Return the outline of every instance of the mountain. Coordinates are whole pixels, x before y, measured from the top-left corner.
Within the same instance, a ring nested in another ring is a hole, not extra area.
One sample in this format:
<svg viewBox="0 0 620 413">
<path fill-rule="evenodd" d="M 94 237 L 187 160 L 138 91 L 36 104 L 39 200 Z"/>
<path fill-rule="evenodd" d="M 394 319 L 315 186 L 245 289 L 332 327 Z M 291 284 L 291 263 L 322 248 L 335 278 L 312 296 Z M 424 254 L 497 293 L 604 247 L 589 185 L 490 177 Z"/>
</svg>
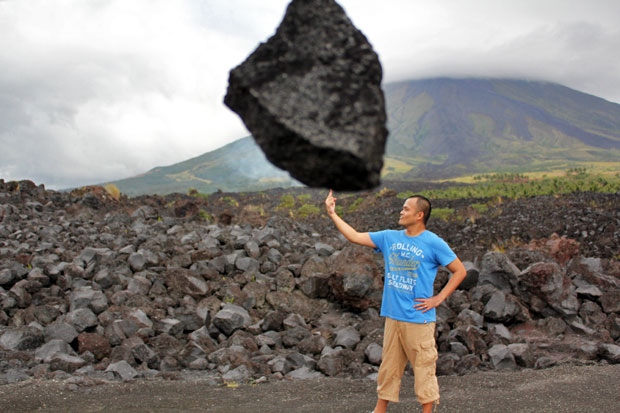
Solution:
<svg viewBox="0 0 620 413">
<path fill-rule="evenodd" d="M 246 137 L 224 146 L 216 150 L 170 166 L 162 167 L 157 167 L 139 176 L 112 182 L 117 186 L 122 193 L 132 196 L 147 194 L 164 194 L 176 192 L 186 193 L 191 187 L 202 193 L 211 193 L 220 190 L 226 192 L 258 191 L 278 187 L 300 186 L 299 182 L 290 177 L 288 173 L 272 165 L 267 159 L 252 137 Z"/>
<path fill-rule="evenodd" d="M 471 173 L 490 172 L 517 172 L 553 169 L 576 162 L 620 162 L 620 105 L 557 84 L 531 81 L 496 79 L 454 79 L 440 78 L 387 84 L 384 88 L 388 113 L 388 126 L 389 132 L 384 179 L 449 178 Z"/>
<path fill-rule="evenodd" d="M 500 79 L 463 79 L 437 78 L 384 84 L 389 134 L 384 161 L 383 180 L 444 179 L 479 173 L 548 171 L 605 162 L 620 166 L 620 105 L 554 83 Z M 190 187 L 206 193 L 222 190 L 228 192 L 250 191 L 300 185 L 285 172 L 271 165 L 251 137 L 246 137 L 214 151 L 174 165 L 156 168 L 140 176 L 114 182 L 122 192 L 131 195 L 154 193 L 186 192 Z"/>
</svg>

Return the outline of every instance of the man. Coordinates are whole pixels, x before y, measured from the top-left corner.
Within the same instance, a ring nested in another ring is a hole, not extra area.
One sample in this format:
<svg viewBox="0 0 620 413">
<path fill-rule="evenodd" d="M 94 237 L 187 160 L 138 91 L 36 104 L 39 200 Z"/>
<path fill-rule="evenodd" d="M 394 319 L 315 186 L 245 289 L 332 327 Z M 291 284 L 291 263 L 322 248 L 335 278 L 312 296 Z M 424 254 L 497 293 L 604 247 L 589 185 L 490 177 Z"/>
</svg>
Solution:
<svg viewBox="0 0 620 413">
<path fill-rule="evenodd" d="M 390 230 L 361 234 L 337 215 L 335 199 L 331 189 L 325 201 L 328 215 L 345 238 L 351 242 L 383 252 L 385 264 L 385 276 L 381 315 L 386 317 L 385 324 L 382 359 L 377 380 L 378 400 L 373 413 L 385 413 L 389 402 L 398 402 L 402 376 L 408 360 L 412 363 L 415 380 L 415 391 L 425 413 L 431 412 L 434 402 L 439 402 L 439 389 L 435 373 L 437 356 L 434 334 L 435 330 L 435 310 L 457 287 L 466 276 L 466 269 L 444 240 L 425 228 L 431 213 L 431 202 L 423 196 L 413 196 L 405 200 L 398 223 L 406 229 L 398 231 Z M 439 294 L 433 297 L 433 283 L 439 266 L 444 266 L 453 273 L 449 281 Z"/>
</svg>

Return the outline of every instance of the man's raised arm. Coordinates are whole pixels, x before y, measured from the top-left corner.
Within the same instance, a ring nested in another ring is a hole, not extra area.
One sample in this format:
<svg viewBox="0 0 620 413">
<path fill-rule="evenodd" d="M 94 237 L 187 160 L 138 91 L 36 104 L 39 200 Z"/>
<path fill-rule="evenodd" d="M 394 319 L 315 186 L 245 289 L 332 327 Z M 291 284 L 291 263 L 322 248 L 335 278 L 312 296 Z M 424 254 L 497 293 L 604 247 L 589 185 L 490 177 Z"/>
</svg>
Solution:
<svg viewBox="0 0 620 413">
<path fill-rule="evenodd" d="M 336 199 L 338 198 L 333 197 L 333 192 L 331 189 L 325 201 L 328 216 L 332 219 L 337 228 L 343 235 L 346 239 L 353 243 L 373 248 L 377 248 L 371 239 L 369 233 L 361 233 L 357 231 L 337 215 L 335 208 L 336 208 Z"/>
</svg>

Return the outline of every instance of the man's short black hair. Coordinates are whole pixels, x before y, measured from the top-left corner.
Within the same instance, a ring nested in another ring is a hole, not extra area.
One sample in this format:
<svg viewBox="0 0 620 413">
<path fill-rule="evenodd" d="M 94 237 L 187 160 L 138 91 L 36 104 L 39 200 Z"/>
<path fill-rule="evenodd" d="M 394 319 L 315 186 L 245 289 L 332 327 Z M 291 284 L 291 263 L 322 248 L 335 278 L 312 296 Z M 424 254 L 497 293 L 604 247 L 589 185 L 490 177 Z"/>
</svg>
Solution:
<svg viewBox="0 0 620 413">
<path fill-rule="evenodd" d="M 424 213 L 424 223 L 426 226 L 430 217 L 432 209 L 431 203 L 429 199 L 421 195 L 413 195 L 407 198 L 410 199 L 414 198 L 418 200 L 416 202 L 417 212 L 420 211 Z"/>
</svg>

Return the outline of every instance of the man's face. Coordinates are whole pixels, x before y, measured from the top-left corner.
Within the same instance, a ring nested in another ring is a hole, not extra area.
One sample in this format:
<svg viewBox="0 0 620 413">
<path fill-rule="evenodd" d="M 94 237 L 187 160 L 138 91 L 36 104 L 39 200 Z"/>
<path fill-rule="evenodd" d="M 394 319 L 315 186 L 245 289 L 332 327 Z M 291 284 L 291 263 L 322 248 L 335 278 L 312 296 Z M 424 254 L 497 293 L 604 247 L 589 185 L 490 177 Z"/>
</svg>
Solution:
<svg viewBox="0 0 620 413">
<path fill-rule="evenodd" d="M 413 224 L 418 220 L 422 213 L 417 210 L 417 198 L 408 198 L 403 205 L 403 209 L 400 213 L 399 225 L 406 226 Z"/>
</svg>

